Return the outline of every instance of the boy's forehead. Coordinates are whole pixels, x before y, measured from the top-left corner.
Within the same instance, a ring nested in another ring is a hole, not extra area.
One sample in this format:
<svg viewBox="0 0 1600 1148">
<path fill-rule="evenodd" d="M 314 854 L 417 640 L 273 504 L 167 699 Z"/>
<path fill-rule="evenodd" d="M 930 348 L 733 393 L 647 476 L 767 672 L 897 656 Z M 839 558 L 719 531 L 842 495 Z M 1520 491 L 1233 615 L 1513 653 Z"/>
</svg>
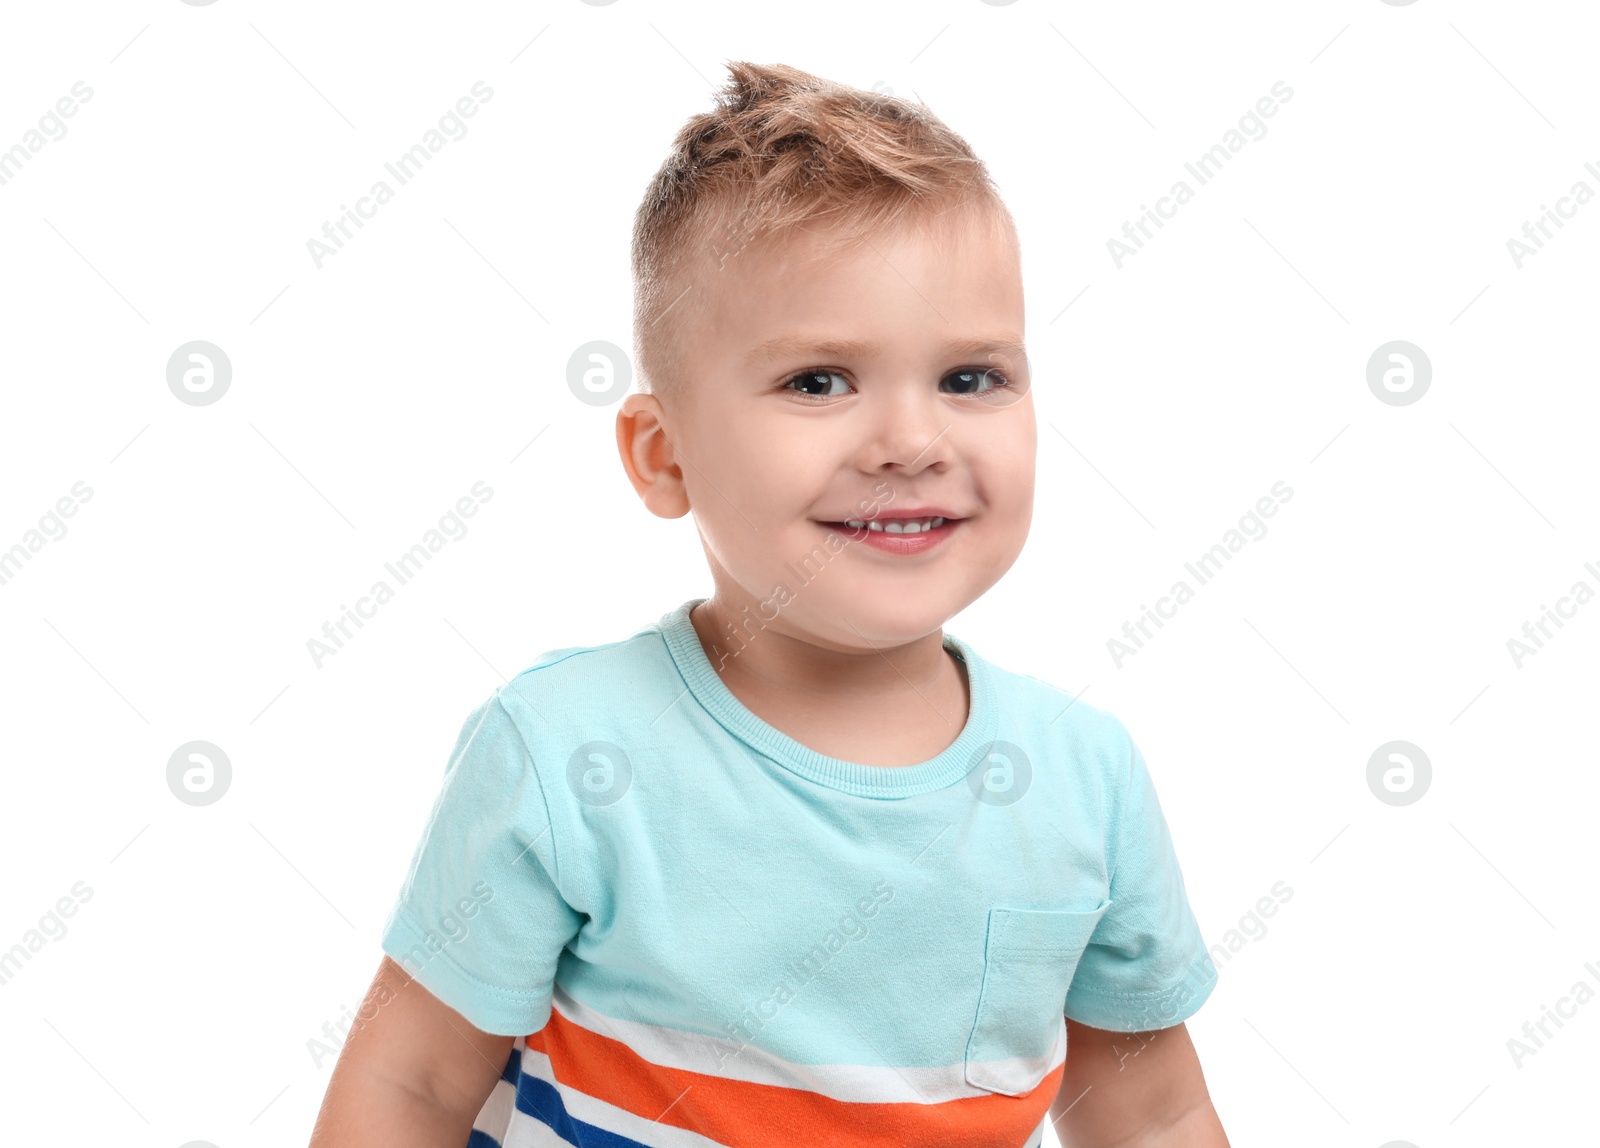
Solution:
<svg viewBox="0 0 1600 1148">
<path fill-rule="evenodd" d="M 816 326 L 814 321 L 784 314 L 817 303 L 831 322 L 854 317 L 849 303 L 835 301 L 831 288 L 842 265 L 859 260 L 869 273 L 881 266 L 895 287 L 901 284 L 928 302 L 891 259 L 896 247 L 925 250 L 935 274 L 971 291 L 974 314 L 956 322 L 943 348 L 953 354 L 996 353 L 1024 357 L 1020 313 L 1006 314 L 1014 302 L 1020 311 L 1020 259 L 1013 231 L 989 212 L 970 207 L 959 211 L 925 212 L 868 233 L 817 227 L 764 237 L 748 245 L 735 260 L 713 261 L 695 277 L 696 311 L 709 320 L 716 335 L 743 345 L 739 355 L 750 366 L 803 353 L 867 360 L 883 349 L 871 339 Z"/>
</svg>

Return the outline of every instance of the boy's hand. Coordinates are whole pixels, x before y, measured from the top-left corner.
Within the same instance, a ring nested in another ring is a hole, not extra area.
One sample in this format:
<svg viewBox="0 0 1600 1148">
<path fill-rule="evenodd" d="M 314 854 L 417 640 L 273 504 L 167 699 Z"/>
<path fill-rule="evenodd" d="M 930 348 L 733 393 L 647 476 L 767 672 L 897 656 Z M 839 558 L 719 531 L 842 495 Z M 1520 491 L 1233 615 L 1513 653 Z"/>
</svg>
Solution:
<svg viewBox="0 0 1600 1148">
<path fill-rule="evenodd" d="M 1049 1113 L 1064 1148 L 1231 1148 L 1210 1099 L 1195 1050 L 1184 1024 L 1145 1033 L 1120 1033 L 1088 1027 L 1067 1018 L 1068 1052 L 1062 1084 Z"/>
</svg>

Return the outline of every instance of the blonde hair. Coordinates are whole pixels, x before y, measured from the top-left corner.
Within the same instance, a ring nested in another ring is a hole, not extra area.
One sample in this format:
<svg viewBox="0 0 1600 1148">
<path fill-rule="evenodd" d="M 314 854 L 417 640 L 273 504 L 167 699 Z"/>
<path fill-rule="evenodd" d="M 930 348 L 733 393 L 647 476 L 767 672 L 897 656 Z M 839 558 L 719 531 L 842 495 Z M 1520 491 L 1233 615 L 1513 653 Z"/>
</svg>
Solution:
<svg viewBox="0 0 1600 1148">
<path fill-rule="evenodd" d="M 919 103 L 839 84 L 782 64 L 763 65 L 740 61 L 727 63 L 730 76 L 712 111 L 692 116 L 681 129 L 636 212 L 632 238 L 634 358 L 643 389 L 663 396 L 679 393 L 688 361 L 679 332 L 700 314 L 705 292 L 695 290 L 696 278 L 723 267 L 752 246 L 777 242 L 802 230 L 821 240 L 823 251 L 845 251 L 863 237 L 905 221 L 926 224 L 933 216 L 969 200 L 987 208 L 996 238 L 1015 245 L 1015 226 L 986 168 L 962 139 Z"/>
</svg>

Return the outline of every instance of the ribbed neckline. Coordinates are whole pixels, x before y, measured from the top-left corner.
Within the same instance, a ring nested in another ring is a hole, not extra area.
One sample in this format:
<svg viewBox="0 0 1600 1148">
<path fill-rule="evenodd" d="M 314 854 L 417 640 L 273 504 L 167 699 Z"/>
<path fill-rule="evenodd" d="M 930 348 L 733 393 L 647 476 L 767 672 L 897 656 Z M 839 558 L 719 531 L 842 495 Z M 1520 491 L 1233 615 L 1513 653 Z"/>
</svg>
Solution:
<svg viewBox="0 0 1600 1148">
<path fill-rule="evenodd" d="M 818 753 L 759 718 L 728 689 L 708 659 L 689 615 L 705 598 L 689 600 L 662 617 L 658 625 L 674 663 L 696 700 L 728 731 L 784 767 L 815 783 L 859 796 L 886 799 L 903 798 L 943 788 L 970 774 L 993 745 L 997 723 L 989 666 L 967 643 L 946 631 L 942 642 L 966 667 L 970 698 L 968 718 L 958 738 L 937 757 L 914 765 L 884 767 L 851 762 Z"/>
</svg>

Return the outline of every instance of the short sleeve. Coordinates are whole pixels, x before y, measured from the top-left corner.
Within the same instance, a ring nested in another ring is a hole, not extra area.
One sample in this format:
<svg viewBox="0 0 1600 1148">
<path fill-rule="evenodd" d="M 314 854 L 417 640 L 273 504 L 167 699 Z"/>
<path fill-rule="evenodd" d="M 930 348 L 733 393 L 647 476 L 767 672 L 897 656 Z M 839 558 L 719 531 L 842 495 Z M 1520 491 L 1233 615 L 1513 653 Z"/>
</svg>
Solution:
<svg viewBox="0 0 1600 1148">
<path fill-rule="evenodd" d="M 479 1029 L 499 1035 L 526 1035 L 542 1030 L 548 1019 L 557 960 L 583 919 L 562 896 L 557 884 L 557 855 L 543 790 L 526 742 L 497 693 L 469 716 L 461 731 L 403 885 L 383 929 L 381 948 L 429 991 Z"/>
<path fill-rule="evenodd" d="M 1110 905 L 1097 924 L 1072 979 L 1064 1010 L 1066 1017 L 1091 1027 L 1124 1032 L 1143 1032 L 1177 1025 L 1195 1013 L 1216 985 L 1217 974 L 1188 901 L 1172 840 L 1142 754 L 1129 738 L 1129 766 L 1118 800 L 1116 827 L 1109 842 Z"/>
</svg>

